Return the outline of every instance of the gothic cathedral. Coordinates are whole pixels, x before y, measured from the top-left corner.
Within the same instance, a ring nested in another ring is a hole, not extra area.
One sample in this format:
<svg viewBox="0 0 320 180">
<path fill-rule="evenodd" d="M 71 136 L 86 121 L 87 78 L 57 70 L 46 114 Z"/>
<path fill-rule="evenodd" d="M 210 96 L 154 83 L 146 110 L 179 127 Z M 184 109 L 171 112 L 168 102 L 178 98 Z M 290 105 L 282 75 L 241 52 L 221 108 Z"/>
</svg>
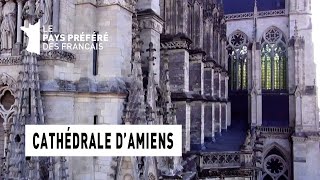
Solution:
<svg viewBox="0 0 320 180">
<path fill-rule="evenodd" d="M 10 180 L 141 180 L 179 179 L 188 180 L 204 179 L 221 180 L 320 180 L 320 145 L 319 114 L 316 81 L 316 67 L 313 54 L 311 11 L 311 0 L 0 0 L 0 166 L 1 179 Z M 98 124 L 177 124 L 182 125 L 183 151 L 182 157 L 125 157 L 86 157 L 25 157 L 25 124 Z M 85 46 L 67 46 L 55 38 L 55 46 L 49 46 L 51 40 L 41 39 L 41 54 L 27 52 L 29 38 L 20 28 L 36 24 L 41 23 L 41 34 L 45 33 L 45 27 L 52 27 L 50 34 L 54 37 L 82 34 L 107 35 L 108 41 L 94 41 L 94 45 L 101 44 L 100 48 L 89 48 Z"/>
</svg>

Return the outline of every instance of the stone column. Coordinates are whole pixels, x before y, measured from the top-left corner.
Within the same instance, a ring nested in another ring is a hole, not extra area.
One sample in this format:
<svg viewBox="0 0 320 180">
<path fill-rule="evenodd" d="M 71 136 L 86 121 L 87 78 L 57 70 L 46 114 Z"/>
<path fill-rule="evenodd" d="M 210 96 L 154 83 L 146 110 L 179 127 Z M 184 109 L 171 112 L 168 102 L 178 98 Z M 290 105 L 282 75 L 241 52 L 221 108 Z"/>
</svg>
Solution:
<svg viewBox="0 0 320 180">
<path fill-rule="evenodd" d="M 177 108 L 176 113 L 177 124 L 182 125 L 182 140 L 183 152 L 187 152 L 190 151 L 190 105 L 185 101 L 178 101 L 174 103 L 176 108 Z"/>
<path fill-rule="evenodd" d="M 155 60 L 154 61 L 154 65 L 155 79 L 157 83 L 159 83 L 160 73 L 160 34 L 162 33 L 163 29 L 163 20 L 159 17 L 159 13 L 154 12 L 157 9 L 148 10 L 144 9 L 150 6 L 142 6 L 142 4 L 140 4 L 141 8 L 138 13 L 138 15 L 139 25 L 141 29 L 140 36 L 141 39 L 144 43 L 142 48 L 144 49 L 148 49 L 149 42 L 152 42 L 156 51 L 154 53 Z M 145 51 L 143 51 L 141 56 L 143 60 L 146 60 L 149 54 Z M 148 63 L 147 62 L 143 63 L 143 70 L 148 70 Z M 152 2 L 154 1 L 150 1 L 148 2 Z"/>
<path fill-rule="evenodd" d="M 219 102 L 215 102 L 214 105 L 215 113 L 214 111 L 215 120 L 214 118 L 215 122 L 215 132 L 217 132 L 220 136 L 221 134 L 221 103 Z"/>
<path fill-rule="evenodd" d="M 216 60 L 214 59 L 215 57 L 215 42 L 216 44 L 215 39 L 215 31 L 213 25 L 214 24 L 210 21 L 208 21 L 209 23 L 209 33 L 208 38 L 210 38 L 209 41 L 210 44 L 206 45 L 210 48 L 208 48 L 209 50 L 208 54 L 209 58 L 212 58 L 212 60 Z"/>
<path fill-rule="evenodd" d="M 228 103 L 224 102 L 219 103 L 221 104 L 221 111 L 220 109 L 221 115 L 221 129 L 222 129 L 226 130 L 227 128 L 227 104 Z"/>
<path fill-rule="evenodd" d="M 228 60 L 227 55 L 226 42 L 226 38 L 223 38 L 222 41 L 223 42 L 222 47 L 222 54 L 223 66 L 227 71 L 228 67 Z"/>
<path fill-rule="evenodd" d="M 227 91 L 226 87 L 226 82 L 225 80 L 227 76 L 227 72 L 223 70 L 220 74 L 220 93 L 221 109 L 221 128 L 225 130 L 227 129 L 227 106 L 226 91 Z"/>
<path fill-rule="evenodd" d="M 248 60 L 247 73 L 248 73 L 247 80 L 248 81 L 247 86 L 248 90 L 252 89 L 253 81 L 252 82 L 253 75 L 252 71 L 253 65 L 252 66 L 253 62 L 252 57 L 253 54 L 252 50 L 252 46 L 253 46 L 251 42 L 248 46 L 247 59 Z M 249 102 L 250 104 L 250 101 Z"/>
<path fill-rule="evenodd" d="M 212 44 L 213 48 L 212 50 L 213 52 L 213 58 L 216 63 L 218 63 L 218 59 L 217 54 L 218 56 L 218 50 L 217 52 L 218 48 L 217 49 L 218 44 L 217 31 L 215 28 L 215 26 L 213 26 L 213 46 Z"/>
<path fill-rule="evenodd" d="M 165 34 L 170 34 L 174 35 L 180 33 L 184 34 L 188 34 L 188 21 L 186 20 L 188 16 L 188 1 L 176 0 L 171 0 L 169 1 L 163 1 L 165 2 L 164 6 L 164 10 L 165 14 L 164 13 L 165 27 Z"/>
<path fill-rule="evenodd" d="M 257 112 L 257 125 L 260 126 L 262 125 L 262 94 L 261 77 L 261 45 L 257 43 L 256 51 L 256 55 L 254 59 L 256 63 L 256 77 L 255 81 L 256 80 L 255 84 L 258 86 L 256 86 L 257 92 L 257 102 L 256 106 Z"/>
<path fill-rule="evenodd" d="M 58 33 L 59 32 L 59 28 L 60 12 L 60 0 L 53 0 L 53 12 L 52 16 L 53 30 L 54 33 Z"/>
<path fill-rule="evenodd" d="M 212 96 L 213 92 L 213 80 L 214 73 L 212 69 L 214 65 L 213 61 L 206 61 L 204 65 L 204 82 L 203 80 L 204 88 L 204 94 L 203 94 L 206 98 L 207 100 L 211 100 L 211 102 L 205 103 L 204 116 L 205 116 L 204 123 L 204 130 L 205 138 L 204 136 L 206 142 L 212 141 L 214 136 L 214 128 L 213 105 L 212 100 L 213 100 Z"/>
<path fill-rule="evenodd" d="M 205 114 L 204 125 L 204 140 L 207 142 L 209 142 L 213 140 L 214 134 L 213 135 L 214 129 L 214 121 L 212 120 L 213 118 L 213 112 L 212 107 L 213 107 L 211 102 L 207 102 L 209 103 L 205 103 L 204 114 Z"/>
<path fill-rule="evenodd" d="M 301 117 L 301 116 L 296 117 L 296 96 L 299 94 L 296 94 L 296 90 L 295 73 L 295 61 L 288 61 L 288 67 L 287 67 L 289 71 L 287 71 L 288 73 L 287 79 L 289 92 L 289 125 L 290 127 L 294 127 L 295 125 L 295 120 Z M 295 42 L 294 38 L 292 38 L 289 43 L 288 50 L 288 59 L 295 59 L 294 40 Z"/>
<path fill-rule="evenodd" d="M 221 68 L 219 67 L 215 67 L 215 76 L 214 83 L 215 89 L 214 94 L 216 98 L 221 98 Z"/>
<path fill-rule="evenodd" d="M 195 101 L 191 102 L 191 117 L 191 121 L 190 134 L 190 138 L 191 150 L 201 150 L 203 146 L 203 138 L 204 140 L 202 133 L 203 135 L 202 131 L 203 125 L 202 126 L 203 120 L 203 109 L 202 102 L 200 101 Z"/>
<path fill-rule="evenodd" d="M 189 90 L 197 94 L 201 95 L 204 93 L 203 90 L 203 79 L 204 81 L 203 74 L 204 74 L 203 72 L 204 66 L 202 61 L 203 61 L 204 54 L 201 52 L 190 53 L 189 75 Z"/>
<path fill-rule="evenodd" d="M 22 25 L 22 1 L 24 0 L 18 0 L 17 2 L 18 6 L 17 21 L 17 34 L 16 43 L 20 46 L 21 44 L 22 32 L 20 28 Z"/>
<path fill-rule="evenodd" d="M 211 107 L 212 113 L 212 130 L 211 132 L 212 136 L 211 134 L 212 138 L 212 141 L 215 141 L 215 132 L 217 132 L 216 129 L 217 129 L 216 126 L 216 122 L 215 107 L 215 102 L 211 102 L 213 103 L 210 103 L 212 108 Z"/>
<path fill-rule="evenodd" d="M 189 92 L 189 54 L 188 50 L 187 50 L 190 44 L 190 40 L 183 38 L 178 38 L 174 40 L 164 41 L 160 44 L 162 49 L 167 49 L 168 56 L 169 60 L 169 67 L 170 83 L 170 87 L 172 92 L 181 93 Z M 162 38 L 167 40 L 165 36 Z"/>
<path fill-rule="evenodd" d="M 218 42 L 217 47 L 217 57 L 216 55 L 217 60 L 216 58 L 217 63 L 219 63 L 219 65 L 222 65 L 221 60 L 221 45 L 220 34 L 218 31 L 217 36 L 218 36 L 217 39 L 217 44 Z"/>
<path fill-rule="evenodd" d="M 229 91 L 228 87 L 228 83 L 229 77 L 227 73 L 226 73 L 225 77 L 224 81 L 225 79 L 225 99 L 228 99 L 228 89 Z"/>
<path fill-rule="evenodd" d="M 249 123 L 253 126 L 261 126 L 262 124 L 262 104 L 261 83 L 261 62 L 260 43 L 254 42 L 252 45 L 251 65 L 251 83 L 249 83 L 251 88 L 250 89 L 250 117 Z"/>
<path fill-rule="evenodd" d="M 205 62 L 204 71 L 204 95 L 207 96 L 212 96 L 213 94 L 213 79 L 214 73 L 212 69 L 214 65 L 212 61 L 207 61 L 209 62 Z"/>
<path fill-rule="evenodd" d="M 12 55 L 16 56 L 19 55 L 22 47 L 22 30 L 19 28 L 22 27 L 22 16 L 23 0 L 17 0 L 17 6 L 18 10 L 17 15 L 17 25 L 16 32 L 17 30 L 16 37 L 16 42 L 13 49 L 12 50 Z"/>
<path fill-rule="evenodd" d="M 226 89 L 224 88 L 226 88 L 225 83 L 226 72 L 222 71 L 220 75 L 220 82 L 219 80 L 220 84 L 220 98 L 223 100 L 227 99 L 225 98 L 226 94 L 224 93 L 226 93 Z"/>
<path fill-rule="evenodd" d="M 205 114 L 204 116 L 205 111 L 204 109 L 205 107 L 203 102 L 202 101 L 202 96 L 204 93 L 204 84 L 203 86 L 204 78 L 204 72 L 203 74 L 204 68 L 203 61 L 204 57 L 204 53 L 200 51 L 192 51 L 190 55 L 189 80 L 189 89 L 193 94 L 194 102 L 191 102 L 191 132 L 190 130 L 191 136 L 191 148 L 195 150 L 198 150 L 204 148 L 203 144 L 204 144 L 204 126 Z"/>
<path fill-rule="evenodd" d="M 215 86 L 216 88 L 215 84 L 216 86 L 215 81 L 215 75 L 216 77 L 215 67 L 213 66 L 211 70 L 212 76 L 211 81 L 212 85 L 211 89 L 212 87 L 212 91 L 211 95 L 215 100 L 216 96 L 216 91 L 217 93 Z"/>
<path fill-rule="evenodd" d="M 206 53 L 206 57 L 208 60 L 208 56 L 209 58 L 211 52 L 210 51 L 210 46 L 212 39 L 211 40 L 209 36 L 211 35 L 210 32 L 210 21 L 207 19 L 204 20 L 203 31 L 203 48 Z"/>
<path fill-rule="evenodd" d="M 6 157 L 6 151 L 8 147 L 8 139 L 10 135 L 10 124 L 6 122 L 3 122 L 4 134 L 4 140 L 3 145 L 4 143 L 3 150 L 3 157 Z"/>
<path fill-rule="evenodd" d="M 295 103 L 296 108 L 295 109 L 295 132 L 314 132 L 319 131 L 318 127 L 319 127 L 317 99 L 316 89 L 315 85 L 309 86 L 307 81 L 306 74 L 310 72 L 305 71 L 305 42 L 303 38 L 297 37 L 295 40 L 294 50 L 295 54 L 294 58 L 295 66 L 295 95 L 296 102 Z"/>
<path fill-rule="evenodd" d="M 231 117 L 232 119 L 231 114 L 231 103 L 229 100 L 227 103 L 227 125 L 230 126 L 231 124 Z"/>
<path fill-rule="evenodd" d="M 200 135 L 201 139 L 200 138 L 201 149 L 204 150 L 205 148 L 204 144 L 205 138 L 205 131 L 204 133 L 205 129 L 205 121 L 204 123 L 205 117 L 205 103 L 203 102 L 201 102 L 201 137 Z"/>
<path fill-rule="evenodd" d="M 190 114 L 191 108 L 187 98 L 186 97 L 189 90 L 189 54 L 188 49 L 190 42 L 188 39 L 180 38 L 179 37 L 174 40 L 168 37 L 164 36 L 160 39 L 162 40 L 161 45 L 161 55 L 166 51 L 167 56 L 168 54 L 169 69 L 171 96 L 172 100 L 176 107 L 176 113 L 177 123 L 182 125 L 183 137 L 183 152 L 187 152 L 190 151 L 190 130 L 191 122 Z M 162 66 L 159 67 L 161 68 L 160 72 L 162 72 Z M 159 60 L 163 61 L 164 57 Z M 164 64 L 161 61 L 160 64 Z"/>
</svg>

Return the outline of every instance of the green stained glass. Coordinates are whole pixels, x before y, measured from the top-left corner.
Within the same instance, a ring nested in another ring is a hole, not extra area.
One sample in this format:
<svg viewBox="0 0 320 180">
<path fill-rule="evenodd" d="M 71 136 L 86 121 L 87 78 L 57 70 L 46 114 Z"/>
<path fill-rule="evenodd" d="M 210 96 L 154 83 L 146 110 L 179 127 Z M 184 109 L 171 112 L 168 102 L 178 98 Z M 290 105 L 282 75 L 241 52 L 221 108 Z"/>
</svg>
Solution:
<svg viewBox="0 0 320 180">
<path fill-rule="evenodd" d="M 286 83 L 287 79 L 286 76 L 287 78 L 286 73 L 286 67 L 287 59 L 284 55 L 281 59 L 282 59 L 281 68 L 282 66 L 281 74 L 282 72 L 281 76 L 281 80 L 282 86 L 281 84 L 282 89 L 286 89 Z"/>
<path fill-rule="evenodd" d="M 279 58 L 280 58 L 278 54 L 276 54 L 274 58 L 274 73 L 273 71 L 274 75 L 274 89 L 280 89 L 280 85 L 279 78 L 280 74 L 279 69 Z"/>
<path fill-rule="evenodd" d="M 232 78 L 231 76 L 232 82 L 231 88 L 234 90 L 242 90 L 247 89 L 247 46 L 242 46 L 234 49 L 233 50 L 230 55 L 232 60 L 233 60 L 232 65 Z"/>
<path fill-rule="evenodd" d="M 266 90 L 277 90 L 286 89 L 286 59 L 287 61 L 286 54 L 286 49 L 283 43 L 281 41 L 280 43 L 272 44 L 264 44 L 264 45 L 261 51 L 261 78 L 262 88 Z"/>
<path fill-rule="evenodd" d="M 265 66 L 266 70 L 266 89 L 268 89 L 268 90 L 272 88 L 271 81 L 272 77 L 271 76 L 271 60 L 270 56 L 267 56 L 266 59 L 266 68 Z"/>
<path fill-rule="evenodd" d="M 242 84 L 241 78 L 242 74 L 240 73 L 242 73 L 242 69 L 240 63 L 238 63 L 238 68 L 237 73 L 238 71 L 237 78 L 237 89 L 241 89 L 241 82 Z"/>
<path fill-rule="evenodd" d="M 265 71 L 265 60 L 266 56 L 264 56 L 262 57 L 261 70 L 262 68 L 261 72 L 261 76 L 262 88 L 265 89 L 266 87 Z"/>
<path fill-rule="evenodd" d="M 242 69 L 242 89 L 246 89 L 247 87 L 247 63 L 246 58 L 243 62 Z"/>
</svg>

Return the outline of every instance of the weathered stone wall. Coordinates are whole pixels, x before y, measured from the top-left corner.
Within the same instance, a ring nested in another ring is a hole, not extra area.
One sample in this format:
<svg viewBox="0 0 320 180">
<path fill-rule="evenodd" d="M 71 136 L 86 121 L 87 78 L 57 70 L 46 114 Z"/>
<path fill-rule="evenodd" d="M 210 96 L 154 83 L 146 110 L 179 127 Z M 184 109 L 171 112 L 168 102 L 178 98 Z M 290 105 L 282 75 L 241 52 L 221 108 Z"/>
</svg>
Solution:
<svg viewBox="0 0 320 180">
<path fill-rule="evenodd" d="M 202 122 L 202 112 L 201 108 L 202 103 L 200 102 L 191 102 L 191 118 L 190 137 L 191 149 L 196 150 L 201 149 L 201 140 Z"/>
<path fill-rule="evenodd" d="M 319 158 L 315 158 L 320 156 L 319 149 L 319 138 L 309 137 L 310 138 L 301 137 L 297 137 L 299 138 L 294 138 L 293 147 L 293 174 L 295 179 L 316 179 L 320 178 L 320 172 L 319 172 L 317 167 L 319 167 L 320 166 L 320 162 Z"/>
<path fill-rule="evenodd" d="M 189 65 L 189 89 L 194 92 L 194 93 L 201 94 L 201 62 L 195 62 L 191 61 Z"/>
<path fill-rule="evenodd" d="M 205 104 L 204 115 L 205 113 L 204 118 L 204 137 L 206 141 L 212 141 L 213 135 L 214 132 L 212 131 L 214 130 L 213 127 L 214 123 L 213 120 L 212 107 L 212 103 L 207 103 Z"/>
<path fill-rule="evenodd" d="M 169 70 L 171 90 L 174 92 L 188 92 L 189 90 L 189 54 L 187 51 L 183 50 L 171 50 L 168 52 L 169 56 Z"/>
<path fill-rule="evenodd" d="M 60 7 L 59 26 L 59 32 L 63 34 L 71 34 L 74 32 L 75 26 L 74 27 L 75 21 L 75 16 L 76 10 L 75 12 L 76 4 L 75 2 L 79 2 L 81 1 L 67 0 L 60 0 Z"/>
<path fill-rule="evenodd" d="M 182 139 L 183 151 L 186 152 L 190 150 L 190 128 L 191 124 L 190 119 L 190 105 L 186 103 L 188 102 L 180 101 L 182 102 L 175 102 L 175 105 L 177 109 L 176 112 L 177 124 L 183 125 L 182 126 Z"/>
<path fill-rule="evenodd" d="M 169 56 L 169 69 L 171 90 L 174 101 L 186 101 L 190 102 L 190 129 L 185 125 L 186 132 L 190 132 L 190 139 L 191 149 L 196 150 L 204 148 L 205 142 L 205 138 L 210 142 L 215 135 L 213 131 L 221 132 L 221 118 L 223 113 L 225 130 L 229 124 L 227 122 L 227 105 L 222 109 L 219 107 L 228 100 L 228 86 L 226 83 L 227 75 L 226 71 L 227 65 L 225 34 L 225 25 L 221 15 L 219 16 L 219 8 L 210 1 L 160 1 L 161 12 L 160 15 L 165 20 L 163 36 L 161 36 L 162 50 L 166 49 Z M 184 113 L 185 109 L 181 110 L 179 108 L 186 108 L 178 106 L 178 110 Z M 178 120 L 182 124 L 185 120 Z M 226 74 L 221 78 L 223 72 Z"/>
<path fill-rule="evenodd" d="M 213 78 L 213 73 L 212 68 L 205 68 L 204 71 L 204 95 L 207 96 L 211 96 L 213 92 L 213 88 L 212 90 L 213 85 L 213 81 L 211 80 L 213 80 L 212 76 Z"/>
</svg>

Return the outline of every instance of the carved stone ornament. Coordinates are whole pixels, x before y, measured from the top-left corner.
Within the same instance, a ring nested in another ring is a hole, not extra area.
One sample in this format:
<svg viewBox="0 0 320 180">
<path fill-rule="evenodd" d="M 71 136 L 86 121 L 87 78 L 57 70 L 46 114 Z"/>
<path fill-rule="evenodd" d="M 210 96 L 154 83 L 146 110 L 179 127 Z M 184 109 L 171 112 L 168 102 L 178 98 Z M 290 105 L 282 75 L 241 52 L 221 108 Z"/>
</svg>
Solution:
<svg viewBox="0 0 320 180">
<path fill-rule="evenodd" d="M 21 65 L 22 63 L 22 57 L 20 56 L 8 56 L 6 57 L 0 57 L 0 66 L 4 66 L 17 65 Z"/>
<path fill-rule="evenodd" d="M 247 132 L 247 135 L 245 141 L 243 145 L 243 150 L 248 150 L 252 148 L 251 137 L 251 133 L 249 129 Z"/>
<path fill-rule="evenodd" d="M 198 61 L 199 62 L 204 61 L 205 55 L 204 57 L 203 53 L 193 53 L 195 54 L 190 54 L 190 59 L 189 57 L 190 61 Z"/>
<path fill-rule="evenodd" d="M 142 29 L 152 29 L 159 33 L 162 33 L 163 29 L 163 23 L 158 21 L 158 20 L 151 18 L 153 19 L 146 18 L 144 19 L 139 20 L 139 27 Z"/>
<path fill-rule="evenodd" d="M 2 11 L 0 16 L 3 17 L 0 28 L 1 38 L 1 52 L 7 52 L 12 49 L 14 45 L 14 41 L 16 34 L 16 3 L 12 0 L 6 0 L 3 7 L 2 6 Z"/>
<path fill-rule="evenodd" d="M 214 62 L 208 62 L 210 61 L 206 62 L 205 61 L 204 68 L 210 68 L 210 69 L 215 67 L 214 64 Z"/>
<path fill-rule="evenodd" d="M 149 173 L 148 178 L 148 180 L 156 180 L 155 174 L 154 176 L 152 173 Z"/>
<path fill-rule="evenodd" d="M 277 179 L 281 176 L 284 175 L 284 174 L 288 168 L 285 160 L 281 157 L 277 155 L 274 154 L 269 156 L 264 160 L 264 169 L 268 175 L 269 174 L 273 179 Z"/>
<path fill-rule="evenodd" d="M 97 0 L 97 6 L 118 5 L 119 5 L 131 11 L 133 11 L 135 8 L 135 6 L 137 2 L 137 0 Z"/>
<path fill-rule="evenodd" d="M 189 43 L 187 41 L 181 40 L 176 40 L 178 41 L 173 41 L 162 43 L 161 44 L 161 49 L 189 49 Z"/>
<path fill-rule="evenodd" d="M 69 52 L 64 51 L 60 50 L 49 50 L 51 51 L 47 51 L 41 52 L 40 59 L 41 60 L 59 60 L 71 63 L 74 63 L 76 59 L 75 55 Z"/>
</svg>

